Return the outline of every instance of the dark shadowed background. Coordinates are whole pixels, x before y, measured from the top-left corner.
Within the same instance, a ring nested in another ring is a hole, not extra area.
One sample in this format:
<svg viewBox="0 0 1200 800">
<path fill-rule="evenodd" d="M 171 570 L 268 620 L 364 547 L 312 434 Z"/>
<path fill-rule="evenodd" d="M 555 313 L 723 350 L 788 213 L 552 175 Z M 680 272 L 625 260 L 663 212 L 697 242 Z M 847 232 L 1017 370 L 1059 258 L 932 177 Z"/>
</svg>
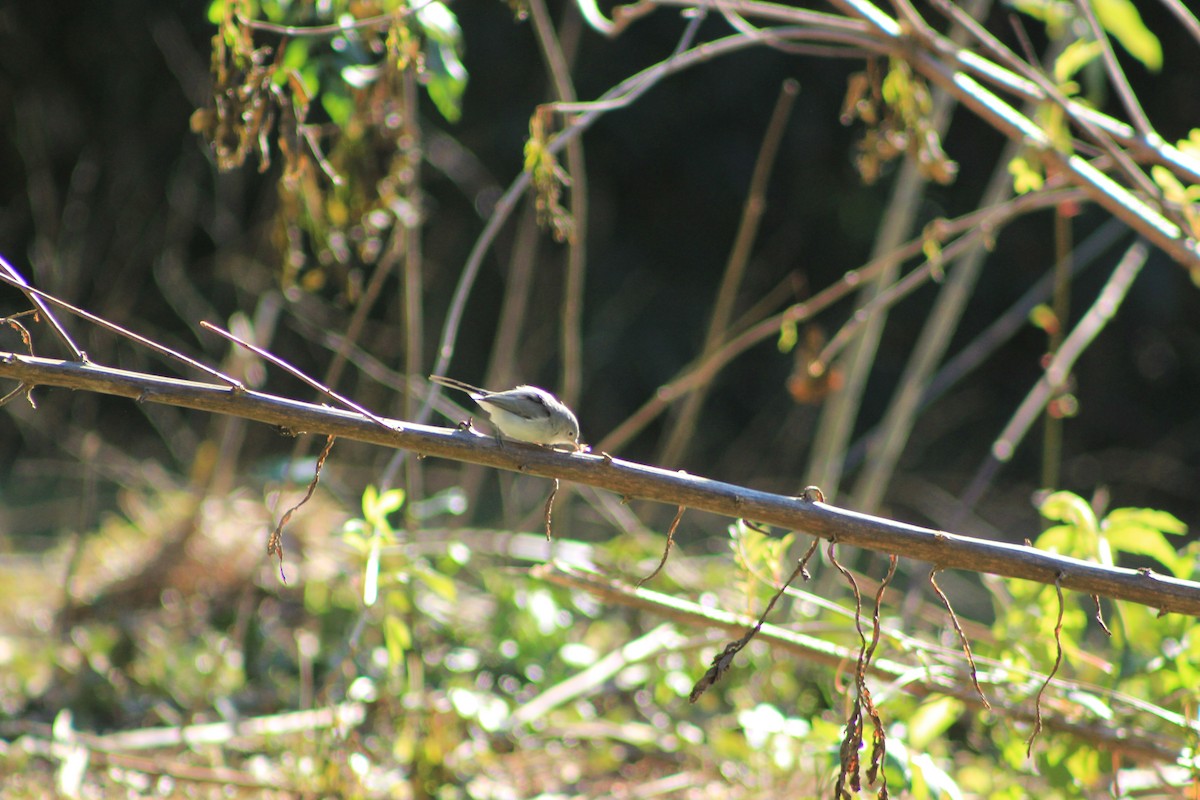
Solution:
<svg viewBox="0 0 1200 800">
<path fill-rule="evenodd" d="M 189 116 L 207 97 L 211 27 L 203 4 L 121 0 L 103 4 L 6 3 L 0 16 L 0 251 L 39 286 L 93 312 L 216 364 L 228 356 L 225 346 L 197 327 L 201 318 L 225 323 L 236 312 L 253 314 L 260 297 L 278 287 L 279 256 L 273 225 L 277 162 L 262 175 L 253 166 L 219 175 L 204 142 L 189 130 Z M 778 305 L 801 299 L 866 261 L 890 192 L 890 172 L 873 187 L 861 184 L 852 154 L 860 130 L 838 123 L 847 75 L 861 64 L 757 50 L 728 56 L 664 81 L 629 108 L 609 113 L 584 136 L 591 213 L 584 329 L 584 396 L 577 409 L 587 438 L 596 442 L 696 355 L 733 237 L 759 144 L 782 81 L 794 77 L 801 87 L 769 189 L 768 204 L 737 312 L 792 275 L 792 289 Z M 1200 301 L 1183 269 L 1156 252 L 1122 309 L 1077 366 L 1078 416 L 1066 422 L 1062 486 L 1088 495 L 1105 486 L 1116 505 L 1164 507 L 1194 525 L 1200 518 L 1195 479 L 1200 462 Z M 451 126 L 427 103 L 422 124 L 436 162 L 425 169 L 425 339 L 429 362 L 455 282 L 490 204 L 519 171 L 530 115 L 549 90 L 532 32 L 503 3 L 458 3 L 470 76 L 462 121 Z M 76 523 L 85 481 L 77 463 L 88 447 L 128 457 L 127 472 L 110 462 L 98 489 L 101 500 L 146 469 L 188 475 L 213 422 L 199 414 L 40 388 L 38 412 L 14 402 L 0 421 L 0 510 L 8 533 L 50 533 Z M 718 376 L 688 451 L 676 467 L 759 488 L 793 493 L 802 486 L 817 406 L 796 404 L 784 388 L 794 360 L 767 341 Z M 986 455 L 988 446 L 1038 376 L 1045 335 L 1027 325 L 923 413 L 888 499 L 890 513 L 915 522 L 942 524 L 927 497 L 958 493 Z M 950 353 L 963 347 L 1052 267 L 1052 216 L 1042 212 L 1002 231 Z M 1151 119 L 1169 141 L 1200 123 L 1200 54 L 1152 2 L 1141 11 L 1164 45 L 1165 69 L 1153 77 L 1132 60 L 1125 64 Z M 670 53 L 684 26 L 678 16 L 660 11 L 609 42 L 584 29 L 575 61 L 577 93 L 586 100 Z M 974 209 L 1003 145 L 998 135 L 965 112 L 957 113 L 944 145 L 961 170 L 954 185 L 927 190 L 917 224 Z M 554 387 L 563 249 L 546 239 L 535 266 L 537 283 L 519 354 L 525 380 Z M 350 310 L 345 294 L 332 283 L 313 295 L 287 294 L 272 349 L 317 374 L 329 357 L 312 325 L 339 330 Z M 510 226 L 486 261 L 450 373 L 480 381 L 494 336 L 499 294 L 513 245 Z M 1036 432 L 1004 470 L 979 509 L 980 519 L 1018 541 L 1037 529 L 1029 493 L 1038 487 L 1040 448 Z M 867 395 L 859 436 L 879 417 L 937 289 L 927 285 L 892 310 Z M 94 359 L 117 367 L 176 374 L 176 366 L 75 321 L 71 328 Z M 394 369 L 401 355 L 398 288 L 391 285 L 363 343 L 372 356 Z M 1074 317 L 1089 305 L 1130 238 L 1122 236 L 1075 282 Z M 238 469 L 246 474 L 291 451 L 292 441 L 252 426 Z M 396 393 L 354 369 L 338 387 L 382 413 L 397 413 Z M 347 490 L 369 482 L 389 454 L 349 446 L 339 453 Z M 647 429 L 621 455 L 653 459 L 662 422 Z M 1075 220 L 1074 239 L 1082 243 L 1107 217 L 1087 206 Z M 265 389 L 310 399 L 296 381 L 271 371 Z M 853 311 L 846 300 L 817 321 L 830 336 Z M 25 308 L 18 293 L 0 288 L 0 314 Z M 1006 8 L 999 7 L 988 27 L 1012 42 Z M 38 354 L 60 355 L 48 336 L 38 335 Z M 469 171 L 469 179 L 446 177 L 445 167 Z M 15 348 L 15 335 L 5 329 L 0 344 Z"/>
</svg>

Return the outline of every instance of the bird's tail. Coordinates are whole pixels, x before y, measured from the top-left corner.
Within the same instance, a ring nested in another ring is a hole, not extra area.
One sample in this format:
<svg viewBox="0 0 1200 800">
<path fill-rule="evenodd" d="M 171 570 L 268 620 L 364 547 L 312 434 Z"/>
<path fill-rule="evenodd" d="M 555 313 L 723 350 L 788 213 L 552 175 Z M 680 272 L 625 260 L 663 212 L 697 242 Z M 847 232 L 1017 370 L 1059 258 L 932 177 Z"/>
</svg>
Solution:
<svg viewBox="0 0 1200 800">
<path fill-rule="evenodd" d="M 462 391 L 474 398 L 482 396 L 486 396 L 489 392 L 480 388 L 455 379 L 436 375 L 430 375 L 429 380 L 433 382 L 444 386 Z"/>
</svg>

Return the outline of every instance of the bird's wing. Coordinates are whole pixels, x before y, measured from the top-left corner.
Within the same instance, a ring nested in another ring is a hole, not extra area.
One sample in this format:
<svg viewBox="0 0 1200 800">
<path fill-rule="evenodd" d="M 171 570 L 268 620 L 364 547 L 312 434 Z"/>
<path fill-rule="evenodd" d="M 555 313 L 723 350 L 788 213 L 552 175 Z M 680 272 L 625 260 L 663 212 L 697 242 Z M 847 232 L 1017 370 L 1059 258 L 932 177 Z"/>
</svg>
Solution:
<svg viewBox="0 0 1200 800">
<path fill-rule="evenodd" d="M 477 400 L 519 417 L 530 419 L 545 419 L 550 417 L 550 410 L 546 397 L 533 387 L 521 386 L 509 391 L 485 395 Z"/>
</svg>

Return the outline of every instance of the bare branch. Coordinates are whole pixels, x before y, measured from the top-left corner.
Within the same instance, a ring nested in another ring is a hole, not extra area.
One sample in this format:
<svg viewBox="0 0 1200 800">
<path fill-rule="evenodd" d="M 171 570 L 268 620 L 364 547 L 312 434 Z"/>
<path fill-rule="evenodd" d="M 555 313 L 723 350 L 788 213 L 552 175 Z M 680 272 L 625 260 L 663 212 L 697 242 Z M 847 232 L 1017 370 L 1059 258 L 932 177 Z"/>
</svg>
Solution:
<svg viewBox="0 0 1200 800">
<path fill-rule="evenodd" d="M 1127 250 L 1095 301 L 1057 351 L 1042 376 L 1026 396 L 1008 423 L 993 444 L 989 458 L 980 468 L 963 494 L 964 507 L 972 507 L 984 491 L 997 465 L 1011 460 L 1017 447 L 1054 393 L 1063 387 L 1076 361 L 1115 314 L 1148 257 L 1148 248 L 1144 241 L 1138 240 Z"/>
<path fill-rule="evenodd" d="M 18 274 L 15 278 L 5 274 L 0 274 L 0 281 L 16 286 L 25 292 L 41 309 L 44 301 L 95 324 L 104 329 L 135 342 L 152 350 L 226 382 L 233 388 L 240 390 L 244 387 L 242 382 L 177 351 L 66 302 L 50 294 L 24 284 Z M 71 347 L 81 362 L 87 363 L 86 353 L 75 348 L 72 342 Z M 53 317 L 49 317 L 57 332 L 61 328 Z"/>
<path fill-rule="evenodd" d="M 1087 23 L 1095 39 L 1102 47 L 1101 53 L 1109 78 L 1139 134 L 1145 137 L 1153 134 L 1154 130 L 1124 72 L 1118 62 L 1107 34 L 1100 25 L 1090 2 L 1077 0 L 1075 5 L 1079 13 Z"/>
<path fill-rule="evenodd" d="M 4 258 L 0 256 L 0 275 L 9 283 L 21 289 L 26 295 L 32 304 L 41 311 L 62 343 L 74 356 L 78 361 L 87 361 L 87 356 L 74 342 L 65 328 L 57 319 L 50 310 L 46 302 L 49 298 L 45 298 L 38 292 L 30 287 L 28 283 L 20 273 Z"/>
<path fill-rule="evenodd" d="M 1180 22 L 1188 31 L 1198 44 L 1200 44 L 1200 20 L 1179 0 L 1159 0 Z"/>
<path fill-rule="evenodd" d="M 85 364 L 0 352 L 0 376 L 32 385 L 62 386 L 241 417 L 296 431 L 324 434 L 544 477 L 564 479 L 601 488 L 623 496 L 681 505 L 733 518 L 746 518 L 861 548 L 937 564 L 943 569 L 963 569 L 1050 584 L 1060 579 L 1064 589 L 1144 604 L 1162 612 L 1200 616 L 1200 584 L 1144 570 L 1109 567 L 1013 544 L 983 540 L 866 515 L 803 498 L 784 496 L 592 453 L 565 453 L 512 441 L 502 449 L 490 436 L 390 420 L 391 429 L 358 414 L 249 390 L 240 393 L 231 388 Z"/>
</svg>

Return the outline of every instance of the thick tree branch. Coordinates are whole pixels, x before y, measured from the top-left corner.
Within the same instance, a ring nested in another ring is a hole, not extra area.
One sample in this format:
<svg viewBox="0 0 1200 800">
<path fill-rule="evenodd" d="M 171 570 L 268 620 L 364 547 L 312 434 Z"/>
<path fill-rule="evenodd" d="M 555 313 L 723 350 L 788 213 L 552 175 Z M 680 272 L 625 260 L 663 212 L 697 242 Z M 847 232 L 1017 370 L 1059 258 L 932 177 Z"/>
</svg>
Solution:
<svg viewBox="0 0 1200 800">
<path fill-rule="evenodd" d="M 242 417 L 294 431 L 325 434 L 544 477 L 565 479 L 612 491 L 627 497 L 647 499 L 735 518 L 745 518 L 871 550 L 932 563 L 940 569 L 961 569 L 1029 580 L 1117 600 L 1132 601 L 1168 612 L 1200 616 L 1200 584 L 1142 570 L 1111 568 L 1018 545 L 983 540 L 879 518 L 827 505 L 589 453 L 565 453 L 511 442 L 502 449 L 492 438 L 455 430 L 398 422 L 392 430 L 357 414 L 258 392 L 78 363 L 0 352 L 0 376 L 35 386 L 60 386 Z"/>
</svg>

